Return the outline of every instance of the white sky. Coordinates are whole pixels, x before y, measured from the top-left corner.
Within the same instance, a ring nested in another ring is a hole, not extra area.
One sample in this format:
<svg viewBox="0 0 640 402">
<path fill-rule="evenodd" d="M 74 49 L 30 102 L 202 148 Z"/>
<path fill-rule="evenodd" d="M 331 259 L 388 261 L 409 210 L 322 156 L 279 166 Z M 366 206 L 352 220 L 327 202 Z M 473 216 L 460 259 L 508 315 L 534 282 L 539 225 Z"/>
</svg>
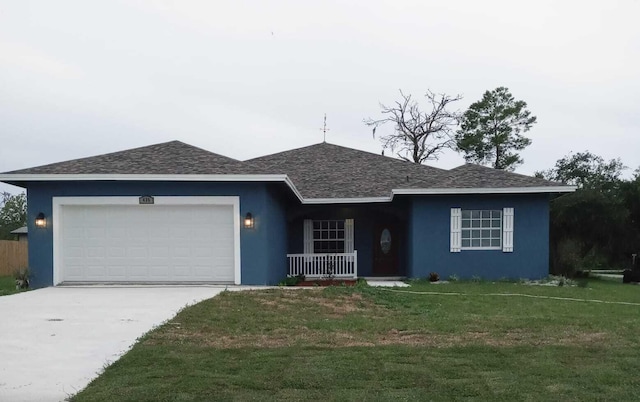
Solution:
<svg viewBox="0 0 640 402">
<path fill-rule="evenodd" d="M 516 171 L 527 174 L 550 167 L 567 153 L 589 150 L 607 159 L 620 157 L 631 170 L 640 167 L 640 0 L 577 1 L 557 0 L 518 1 L 342 0 L 307 1 L 89 0 L 0 0 L 0 172 L 142 146 L 176 139 L 240 160 L 320 142 L 323 113 L 328 113 L 328 142 L 378 153 L 382 147 L 361 120 L 380 115 L 379 102 L 390 104 L 399 98 L 398 88 L 420 99 L 426 89 L 465 97 L 458 105 L 461 111 L 487 91 L 505 85 L 517 99 L 525 100 L 538 122 L 528 134 L 534 143 L 522 153 L 525 163 Z M 463 163 L 462 157 L 451 151 L 432 165 L 449 169 Z M 0 190 L 19 190 L 0 184 Z"/>
</svg>

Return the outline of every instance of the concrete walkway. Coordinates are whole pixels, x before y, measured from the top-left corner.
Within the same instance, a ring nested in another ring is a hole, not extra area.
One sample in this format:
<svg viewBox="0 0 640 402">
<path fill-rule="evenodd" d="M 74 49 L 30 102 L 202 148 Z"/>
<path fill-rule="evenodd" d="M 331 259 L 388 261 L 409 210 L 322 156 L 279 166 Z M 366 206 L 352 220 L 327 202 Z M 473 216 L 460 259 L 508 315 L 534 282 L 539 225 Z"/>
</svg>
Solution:
<svg viewBox="0 0 640 402">
<path fill-rule="evenodd" d="M 182 308 L 219 294 L 225 287 L 210 286 L 170 287 L 107 287 L 90 286 L 86 287 L 55 287 L 36 290 L 9 296 L 0 297 L 0 401 L 61 401 L 83 389 L 90 381 L 99 375 L 103 368 L 116 360 L 134 344 L 136 339 L 154 327 L 171 318 Z M 241 290 L 247 288 L 230 286 L 228 290 Z"/>
</svg>

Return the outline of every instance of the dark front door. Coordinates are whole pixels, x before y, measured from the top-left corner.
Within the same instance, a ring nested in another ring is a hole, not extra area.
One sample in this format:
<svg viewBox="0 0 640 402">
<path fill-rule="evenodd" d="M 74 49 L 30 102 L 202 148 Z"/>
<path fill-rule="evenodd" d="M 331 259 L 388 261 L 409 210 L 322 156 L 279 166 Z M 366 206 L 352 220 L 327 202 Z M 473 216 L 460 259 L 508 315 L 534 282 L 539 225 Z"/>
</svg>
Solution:
<svg viewBox="0 0 640 402">
<path fill-rule="evenodd" d="M 373 251 L 374 249 L 373 276 L 397 276 L 399 272 L 398 268 L 399 240 L 397 225 L 393 222 L 387 222 L 385 223 L 377 223 L 374 228 Z"/>
</svg>

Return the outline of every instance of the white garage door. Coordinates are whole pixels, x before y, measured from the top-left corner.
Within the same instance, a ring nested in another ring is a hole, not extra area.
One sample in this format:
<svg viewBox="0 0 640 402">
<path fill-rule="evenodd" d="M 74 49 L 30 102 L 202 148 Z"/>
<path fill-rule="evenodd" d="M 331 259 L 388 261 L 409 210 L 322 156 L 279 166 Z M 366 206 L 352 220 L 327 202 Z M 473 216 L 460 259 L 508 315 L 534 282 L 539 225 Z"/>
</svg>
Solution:
<svg viewBox="0 0 640 402">
<path fill-rule="evenodd" d="M 59 282 L 146 282 L 150 283 L 195 282 L 235 283 L 234 220 L 234 205 L 61 205 L 58 214 L 60 226 L 57 233 L 60 238 L 56 243 Z"/>
</svg>

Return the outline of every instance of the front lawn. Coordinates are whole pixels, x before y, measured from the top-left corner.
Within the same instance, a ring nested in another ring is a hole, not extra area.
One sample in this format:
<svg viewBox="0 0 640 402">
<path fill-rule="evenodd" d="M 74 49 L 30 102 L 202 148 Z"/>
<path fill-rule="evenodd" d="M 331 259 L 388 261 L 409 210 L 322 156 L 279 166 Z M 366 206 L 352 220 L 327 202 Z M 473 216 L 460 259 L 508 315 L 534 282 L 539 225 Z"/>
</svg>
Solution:
<svg viewBox="0 0 640 402">
<path fill-rule="evenodd" d="M 421 282 L 397 292 L 374 288 L 279 289 L 245 292 L 227 292 L 181 311 L 175 318 L 143 337 L 137 345 L 71 400 L 77 401 L 246 400 L 548 400 L 636 400 L 640 390 L 640 287 L 603 281 L 591 281 L 588 287 L 547 287 L 508 283 L 456 283 L 437 285 Z"/>
</svg>

